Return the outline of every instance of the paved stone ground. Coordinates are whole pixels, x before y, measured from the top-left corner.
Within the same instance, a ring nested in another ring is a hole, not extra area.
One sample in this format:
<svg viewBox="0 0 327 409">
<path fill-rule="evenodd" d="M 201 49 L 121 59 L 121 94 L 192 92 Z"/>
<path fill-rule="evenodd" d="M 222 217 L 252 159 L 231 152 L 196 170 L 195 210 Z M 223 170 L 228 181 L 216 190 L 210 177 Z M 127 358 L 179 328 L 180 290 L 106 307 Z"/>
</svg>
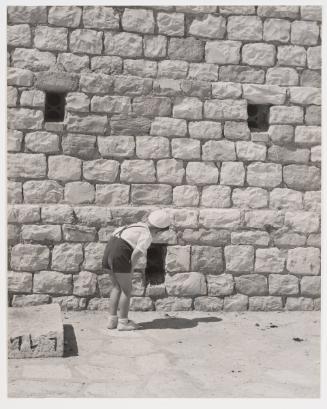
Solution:
<svg viewBox="0 0 327 409">
<path fill-rule="evenodd" d="M 107 313 L 95 311 L 63 312 L 66 348 L 64 358 L 9 359 L 8 396 L 13 397 L 173 397 L 249 398 L 254 397 L 319 398 L 320 345 L 320 312 L 285 312 L 205 313 L 197 312 L 161 313 L 154 312 L 140 313 L 131 313 L 131 317 L 144 325 L 144 330 L 135 332 L 108 331 L 105 327 Z"/>
</svg>

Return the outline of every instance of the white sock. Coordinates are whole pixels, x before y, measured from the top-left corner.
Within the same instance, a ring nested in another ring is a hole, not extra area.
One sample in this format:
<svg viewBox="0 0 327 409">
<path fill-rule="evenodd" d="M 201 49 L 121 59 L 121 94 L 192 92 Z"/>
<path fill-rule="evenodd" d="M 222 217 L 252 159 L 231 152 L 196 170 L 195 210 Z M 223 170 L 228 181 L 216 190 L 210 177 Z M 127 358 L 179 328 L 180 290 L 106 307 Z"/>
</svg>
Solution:
<svg viewBox="0 0 327 409">
<path fill-rule="evenodd" d="M 126 324 L 128 323 L 128 318 L 120 318 L 118 319 L 119 323 Z"/>
</svg>

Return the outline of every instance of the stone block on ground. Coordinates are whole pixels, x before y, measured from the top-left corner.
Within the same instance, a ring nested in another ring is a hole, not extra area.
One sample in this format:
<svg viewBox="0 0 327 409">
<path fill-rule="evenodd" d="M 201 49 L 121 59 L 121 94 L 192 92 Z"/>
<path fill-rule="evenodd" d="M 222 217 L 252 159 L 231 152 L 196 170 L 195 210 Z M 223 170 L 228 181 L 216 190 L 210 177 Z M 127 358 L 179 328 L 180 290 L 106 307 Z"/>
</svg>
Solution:
<svg viewBox="0 0 327 409">
<path fill-rule="evenodd" d="M 12 307 L 8 309 L 8 357 L 11 358 L 62 357 L 64 350 L 64 331 L 59 304 L 50 304 L 46 305 L 18 308 Z"/>
</svg>

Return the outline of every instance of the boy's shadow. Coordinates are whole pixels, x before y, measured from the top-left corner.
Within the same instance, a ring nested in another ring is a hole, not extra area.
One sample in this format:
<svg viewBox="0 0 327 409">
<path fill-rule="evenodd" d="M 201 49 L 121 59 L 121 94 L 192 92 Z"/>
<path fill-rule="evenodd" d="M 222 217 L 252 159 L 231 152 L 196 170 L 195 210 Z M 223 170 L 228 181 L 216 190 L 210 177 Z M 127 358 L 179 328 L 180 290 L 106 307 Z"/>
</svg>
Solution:
<svg viewBox="0 0 327 409">
<path fill-rule="evenodd" d="M 147 322 L 142 322 L 138 323 L 143 327 L 142 330 L 151 329 L 179 329 L 192 328 L 197 326 L 199 322 L 206 322 L 204 323 L 217 322 L 222 321 L 222 318 L 214 317 L 208 317 L 188 319 L 185 318 L 173 317 L 168 316 L 167 318 L 154 319 L 153 321 Z"/>
</svg>

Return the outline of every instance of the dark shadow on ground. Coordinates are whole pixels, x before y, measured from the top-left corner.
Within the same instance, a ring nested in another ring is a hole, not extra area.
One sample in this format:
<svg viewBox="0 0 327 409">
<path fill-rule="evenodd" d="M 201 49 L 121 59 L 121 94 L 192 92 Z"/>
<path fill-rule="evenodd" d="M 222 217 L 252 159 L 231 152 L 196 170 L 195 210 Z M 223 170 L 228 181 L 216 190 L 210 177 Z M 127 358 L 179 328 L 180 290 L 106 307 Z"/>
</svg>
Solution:
<svg viewBox="0 0 327 409">
<path fill-rule="evenodd" d="M 75 334 L 73 326 L 69 324 L 64 324 L 64 357 L 78 356 L 78 348 Z"/>
<path fill-rule="evenodd" d="M 209 323 L 222 321 L 222 318 L 212 317 L 208 317 L 188 319 L 184 318 L 172 317 L 166 317 L 168 318 L 155 319 L 149 322 L 139 322 L 143 330 L 150 329 L 180 329 L 191 328 L 196 327 L 200 323 Z"/>
</svg>

